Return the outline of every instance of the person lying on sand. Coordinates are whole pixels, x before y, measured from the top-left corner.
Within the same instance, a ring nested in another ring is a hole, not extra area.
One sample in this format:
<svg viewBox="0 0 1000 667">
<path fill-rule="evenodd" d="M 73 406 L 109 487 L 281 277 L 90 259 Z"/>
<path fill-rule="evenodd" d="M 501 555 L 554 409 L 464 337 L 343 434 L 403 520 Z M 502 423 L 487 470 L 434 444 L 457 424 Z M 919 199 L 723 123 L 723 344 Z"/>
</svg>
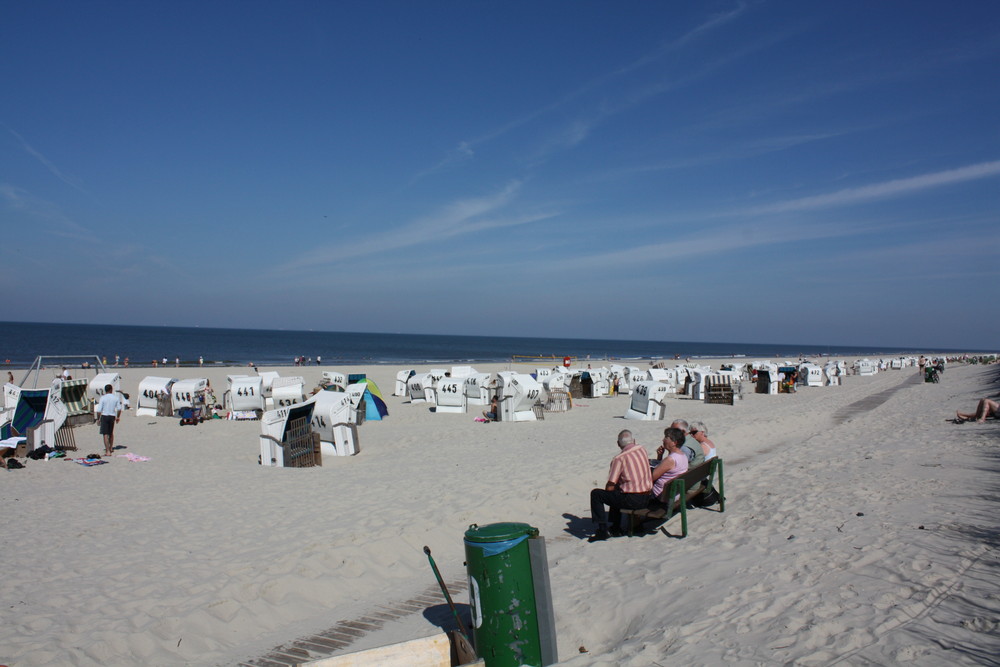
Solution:
<svg viewBox="0 0 1000 667">
<path fill-rule="evenodd" d="M 956 412 L 956 418 L 958 422 L 975 420 L 979 423 L 984 423 L 987 417 L 991 416 L 996 419 L 1000 419 L 1000 403 L 988 398 L 984 398 L 980 400 L 975 413 L 966 413 Z"/>
</svg>

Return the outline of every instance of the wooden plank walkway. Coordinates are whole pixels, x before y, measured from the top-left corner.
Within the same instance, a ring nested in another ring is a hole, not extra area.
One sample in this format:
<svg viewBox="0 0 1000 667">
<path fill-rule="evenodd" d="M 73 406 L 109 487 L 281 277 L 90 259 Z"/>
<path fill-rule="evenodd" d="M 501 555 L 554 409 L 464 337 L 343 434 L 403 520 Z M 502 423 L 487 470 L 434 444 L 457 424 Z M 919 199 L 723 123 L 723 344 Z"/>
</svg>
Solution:
<svg viewBox="0 0 1000 667">
<path fill-rule="evenodd" d="M 438 585 L 433 585 L 410 599 L 395 602 L 388 606 L 380 605 L 377 610 L 371 611 L 356 619 L 341 621 L 328 630 L 312 635 L 301 637 L 273 648 L 266 655 L 243 662 L 238 663 L 239 667 L 287 667 L 325 658 L 341 653 L 359 639 L 381 628 L 387 623 L 416 613 L 420 613 L 431 607 L 448 604 Z M 468 590 L 468 580 L 462 579 L 446 583 L 454 600 L 455 594 Z M 446 625 L 451 616 L 449 609 L 443 619 Z M 447 629 L 452 629 L 449 623 Z"/>
</svg>

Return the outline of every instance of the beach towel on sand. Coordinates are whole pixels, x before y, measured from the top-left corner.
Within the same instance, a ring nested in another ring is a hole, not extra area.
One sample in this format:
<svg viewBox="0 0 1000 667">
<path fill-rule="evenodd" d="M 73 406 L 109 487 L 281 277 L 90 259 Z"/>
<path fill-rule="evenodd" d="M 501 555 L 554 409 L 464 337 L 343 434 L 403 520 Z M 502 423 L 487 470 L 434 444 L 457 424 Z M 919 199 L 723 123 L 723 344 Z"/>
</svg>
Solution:
<svg viewBox="0 0 1000 667">
<path fill-rule="evenodd" d="M 107 462 L 101 459 L 79 458 L 81 459 L 74 459 L 75 462 L 88 467 L 105 464 Z"/>
</svg>

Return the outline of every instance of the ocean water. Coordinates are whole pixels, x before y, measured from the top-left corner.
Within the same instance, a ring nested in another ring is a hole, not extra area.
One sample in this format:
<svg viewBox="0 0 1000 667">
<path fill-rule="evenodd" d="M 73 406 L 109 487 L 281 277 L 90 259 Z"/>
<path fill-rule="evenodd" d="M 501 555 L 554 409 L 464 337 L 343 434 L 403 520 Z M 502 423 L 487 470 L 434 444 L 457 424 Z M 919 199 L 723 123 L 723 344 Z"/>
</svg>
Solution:
<svg viewBox="0 0 1000 667">
<path fill-rule="evenodd" d="M 201 355 L 207 364 L 242 365 L 292 365 L 294 357 L 322 358 L 323 365 L 350 364 L 458 364 L 480 362 L 505 362 L 520 356 L 548 356 L 560 362 L 565 355 L 582 360 L 643 360 L 679 357 L 796 358 L 827 355 L 889 356 L 922 352 L 918 350 L 793 344 L 761 344 L 678 341 L 641 341 L 502 337 L 235 329 L 0 322 L 0 362 L 15 368 L 28 367 L 37 356 L 84 355 L 105 356 L 112 365 L 116 354 L 130 360 L 130 365 L 146 366 L 166 356 L 172 365 L 176 357 L 185 365 L 195 364 Z"/>
</svg>

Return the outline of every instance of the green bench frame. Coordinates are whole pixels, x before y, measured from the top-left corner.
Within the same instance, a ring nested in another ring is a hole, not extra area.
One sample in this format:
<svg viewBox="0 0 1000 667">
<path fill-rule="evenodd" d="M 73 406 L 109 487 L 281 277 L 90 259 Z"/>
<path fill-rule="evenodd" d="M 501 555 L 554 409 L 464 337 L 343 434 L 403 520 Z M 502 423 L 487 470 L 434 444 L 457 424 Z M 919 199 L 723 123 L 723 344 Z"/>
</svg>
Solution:
<svg viewBox="0 0 1000 667">
<path fill-rule="evenodd" d="M 636 526 L 648 519 L 662 519 L 665 523 L 677 514 L 681 515 L 682 538 L 688 535 L 687 512 L 687 503 L 706 488 L 716 486 L 719 497 L 718 512 L 725 512 L 724 473 L 724 464 L 721 458 L 716 457 L 697 467 L 689 470 L 671 481 L 658 498 L 659 502 L 658 506 L 636 509 L 622 509 L 621 513 L 628 516 L 628 536 L 633 536 Z"/>
</svg>

